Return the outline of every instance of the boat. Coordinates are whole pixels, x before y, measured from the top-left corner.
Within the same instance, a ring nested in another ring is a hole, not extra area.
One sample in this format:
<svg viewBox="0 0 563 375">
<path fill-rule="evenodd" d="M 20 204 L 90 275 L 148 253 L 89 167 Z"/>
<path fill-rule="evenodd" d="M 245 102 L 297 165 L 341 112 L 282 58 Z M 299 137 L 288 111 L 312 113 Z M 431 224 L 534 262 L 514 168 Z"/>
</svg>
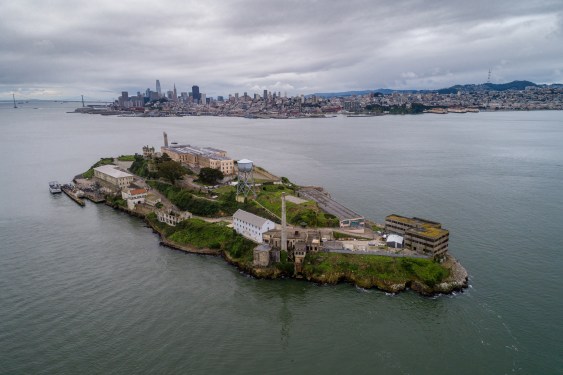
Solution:
<svg viewBox="0 0 563 375">
<path fill-rule="evenodd" d="M 60 184 L 56 181 L 53 181 L 49 182 L 49 191 L 53 194 L 61 193 L 62 192 Z"/>
</svg>

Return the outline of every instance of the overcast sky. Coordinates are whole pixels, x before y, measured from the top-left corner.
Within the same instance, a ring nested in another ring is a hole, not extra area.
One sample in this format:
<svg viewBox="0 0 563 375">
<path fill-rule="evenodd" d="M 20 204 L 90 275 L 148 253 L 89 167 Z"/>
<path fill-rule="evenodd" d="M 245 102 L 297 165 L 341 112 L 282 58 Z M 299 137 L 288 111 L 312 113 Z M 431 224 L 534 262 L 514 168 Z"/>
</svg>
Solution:
<svg viewBox="0 0 563 375">
<path fill-rule="evenodd" d="M 123 89 L 133 93 L 155 87 L 155 80 L 159 79 L 164 90 L 172 89 L 174 82 L 179 92 L 189 91 L 195 83 L 209 96 L 261 92 L 266 89 L 291 95 L 378 88 L 413 89 L 429 89 L 446 87 L 459 83 L 484 83 L 491 68 L 491 81 L 498 83 L 521 79 L 542 83 L 563 83 L 563 1 L 492 1 L 468 0 L 384 1 L 226 0 L 222 1 L 98 0 L 94 1 L 38 0 L 0 0 L 0 99 L 10 99 L 13 91 L 21 98 L 78 98 L 81 93 L 92 99 L 115 99 Z"/>
</svg>

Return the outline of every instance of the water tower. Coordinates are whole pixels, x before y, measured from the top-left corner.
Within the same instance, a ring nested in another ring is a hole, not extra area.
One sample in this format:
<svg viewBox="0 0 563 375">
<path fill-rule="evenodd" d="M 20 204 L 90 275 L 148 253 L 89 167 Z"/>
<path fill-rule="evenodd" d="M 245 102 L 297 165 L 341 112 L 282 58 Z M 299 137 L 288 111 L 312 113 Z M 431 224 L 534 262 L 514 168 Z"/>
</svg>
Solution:
<svg viewBox="0 0 563 375">
<path fill-rule="evenodd" d="M 242 195 L 246 198 L 250 192 L 255 198 L 254 187 L 253 164 L 251 160 L 246 159 L 238 160 L 238 177 L 237 192 L 237 196 Z"/>
</svg>

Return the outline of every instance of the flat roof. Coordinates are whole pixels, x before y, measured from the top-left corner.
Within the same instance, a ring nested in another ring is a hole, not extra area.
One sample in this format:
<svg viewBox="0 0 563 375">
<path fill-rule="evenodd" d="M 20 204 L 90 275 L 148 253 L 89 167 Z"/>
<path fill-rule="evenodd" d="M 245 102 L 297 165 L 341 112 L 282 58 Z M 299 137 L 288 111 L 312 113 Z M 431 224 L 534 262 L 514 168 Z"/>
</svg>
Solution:
<svg viewBox="0 0 563 375">
<path fill-rule="evenodd" d="M 209 159 L 218 160 L 233 160 L 230 158 L 219 155 L 219 153 L 224 151 L 216 149 L 210 148 L 211 147 L 201 148 L 196 146 L 186 145 L 176 145 L 168 147 L 162 147 L 162 150 L 167 150 L 178 153 L 183 154 L 190 154 L 194 155 L 203 156 Z"/>
<path fill-rule="evenodd" d="M 110 176 L 116 178 L 131 177 L 135 177 L 132 174 L 118 170 L 116 165 L 105 165 L 98 167 L 94 168 L 94 170 Z"/>
</svg>

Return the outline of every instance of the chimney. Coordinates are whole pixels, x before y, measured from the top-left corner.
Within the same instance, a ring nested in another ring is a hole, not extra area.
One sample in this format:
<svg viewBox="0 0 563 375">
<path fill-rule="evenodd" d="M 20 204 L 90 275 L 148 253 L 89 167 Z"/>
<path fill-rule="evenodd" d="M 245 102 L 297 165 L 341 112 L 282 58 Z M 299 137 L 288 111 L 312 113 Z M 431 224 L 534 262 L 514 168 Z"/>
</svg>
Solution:
<svg viewBox="0 0 563 375">
<path fill-rule="evenodd" d="M 286 194 L 284 191 L 282 194 L 282 219 L 281 240 L 281 250 L 283 251 L 287 251 L 287 231 L 286 210 Z"/>
</svg>

